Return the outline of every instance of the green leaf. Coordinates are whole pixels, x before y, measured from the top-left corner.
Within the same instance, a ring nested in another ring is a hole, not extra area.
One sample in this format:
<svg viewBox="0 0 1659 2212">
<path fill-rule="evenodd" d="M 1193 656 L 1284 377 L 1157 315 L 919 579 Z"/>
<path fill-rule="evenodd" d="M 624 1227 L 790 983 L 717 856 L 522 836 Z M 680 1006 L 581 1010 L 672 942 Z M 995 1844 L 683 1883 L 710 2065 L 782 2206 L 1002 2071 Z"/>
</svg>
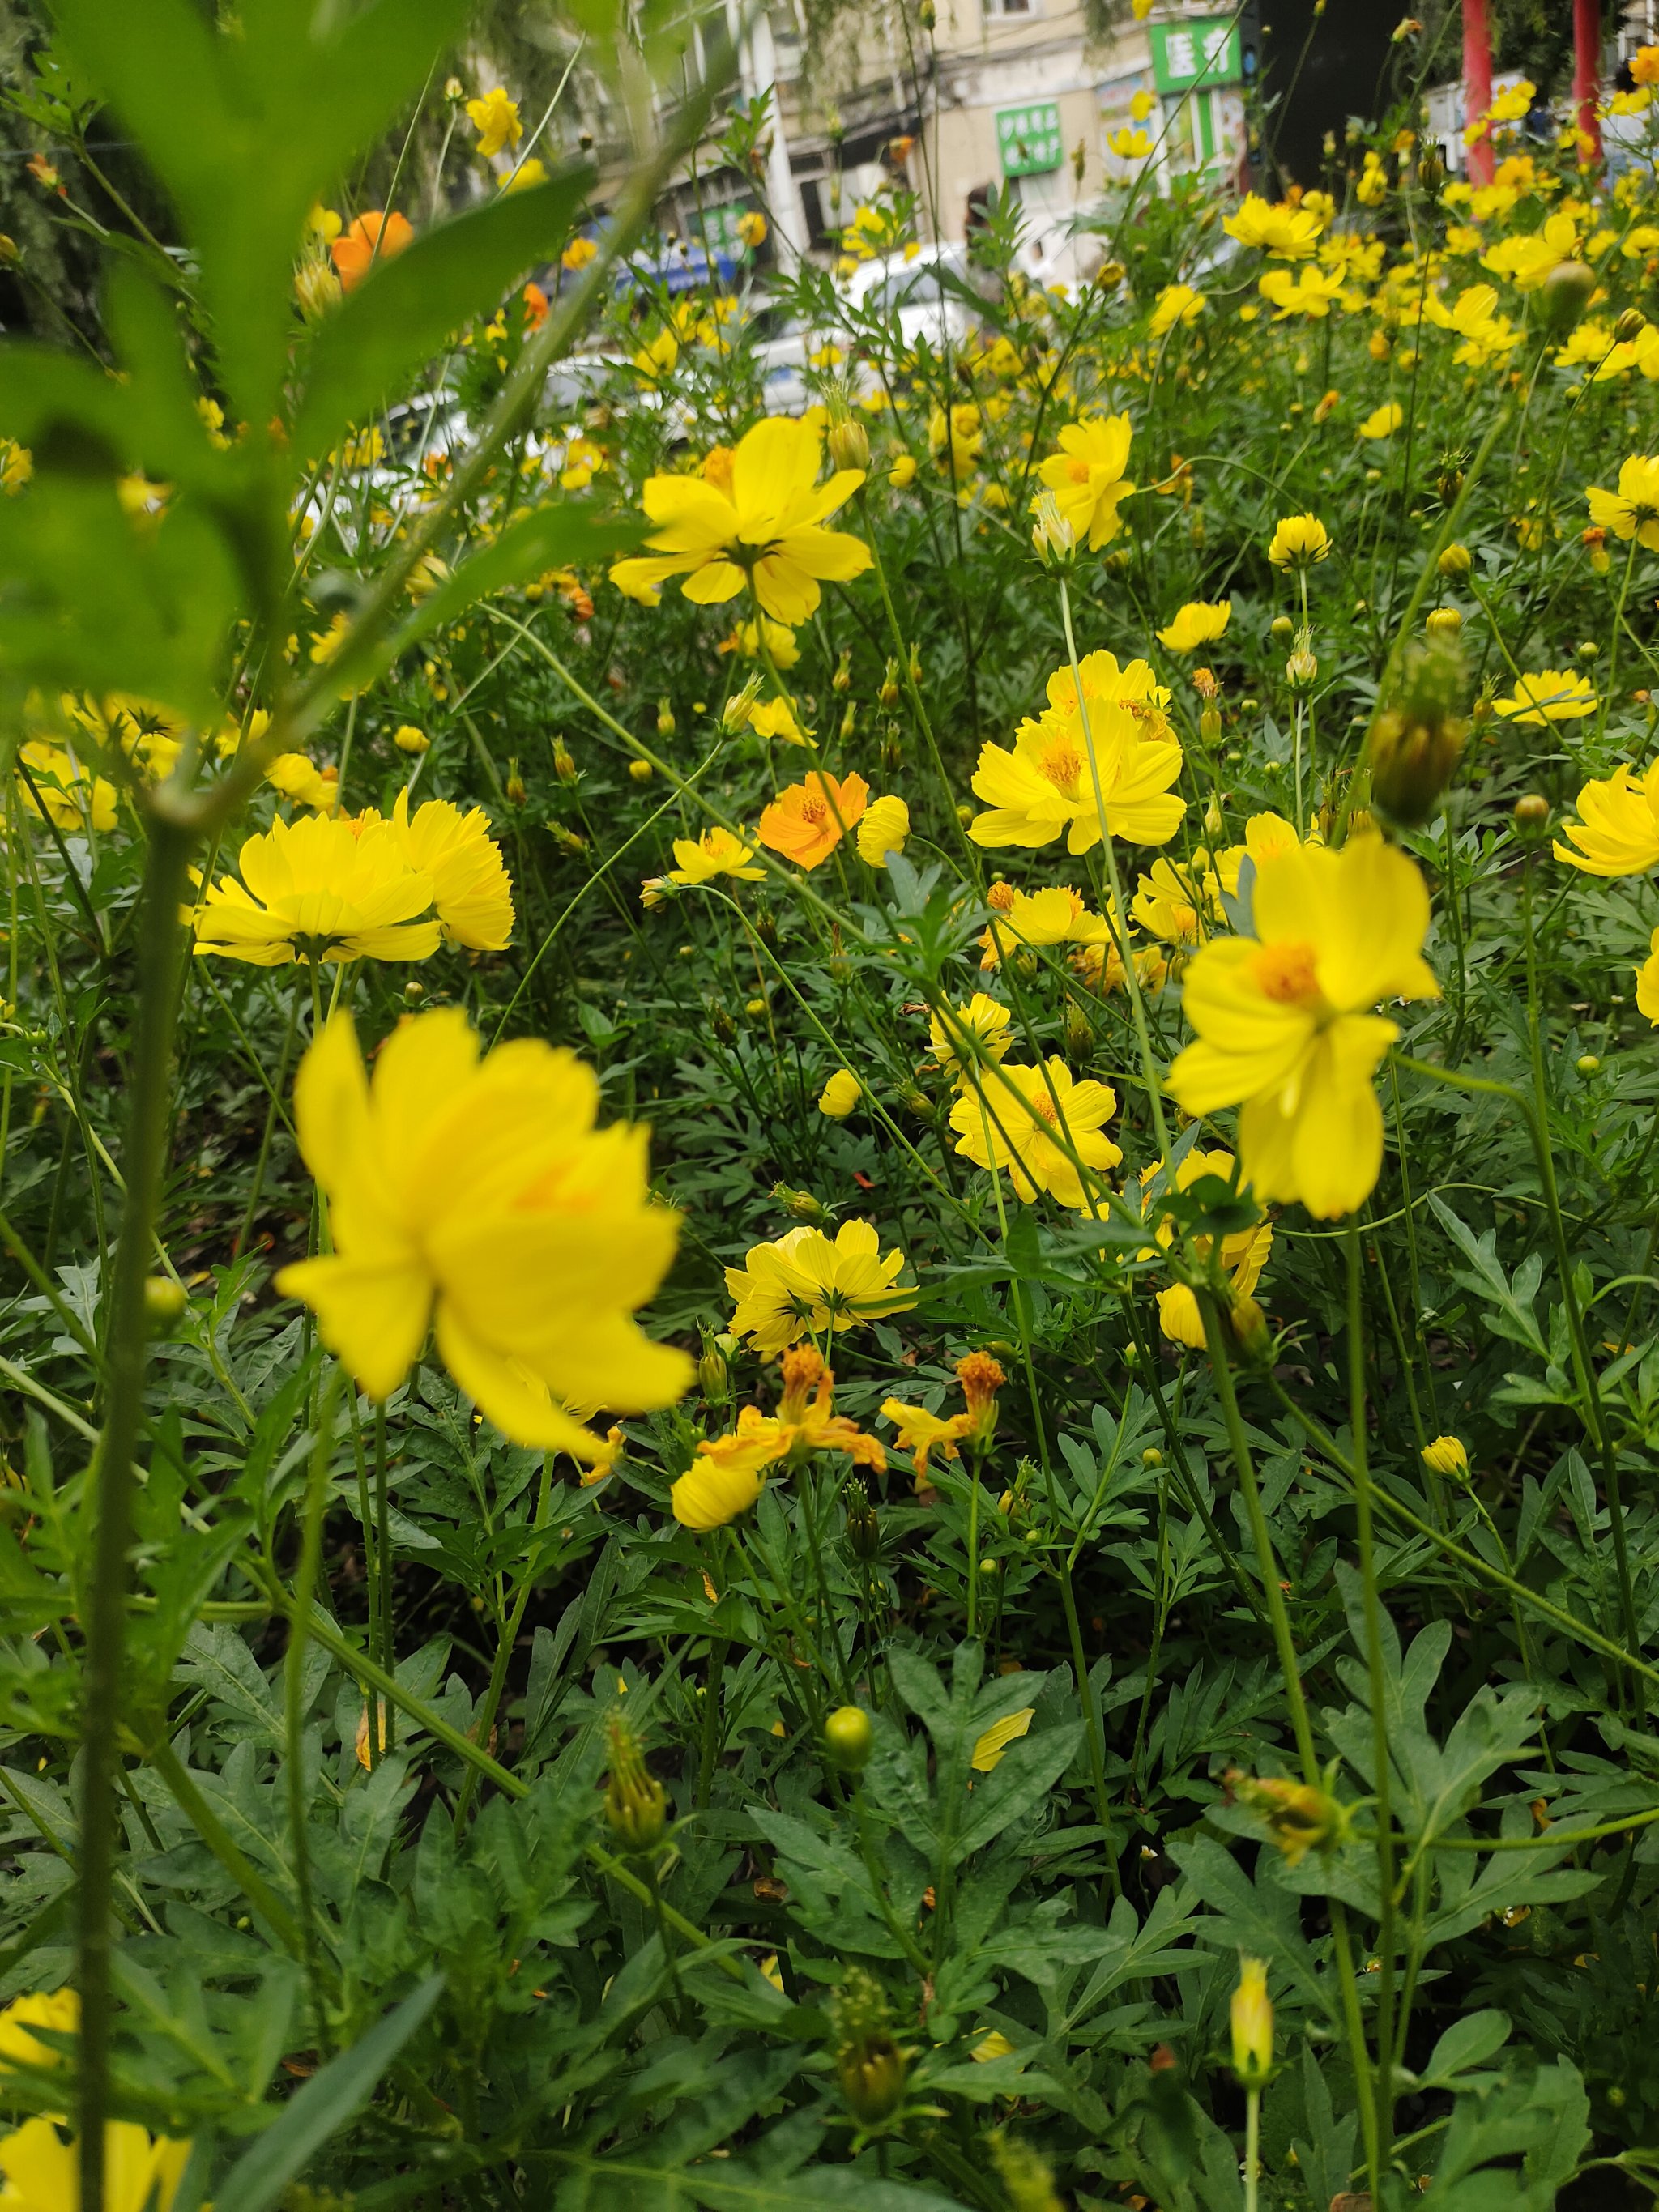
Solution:
<svg viewBox="0 0 1659 2212">
<path fill-rule="evenodd" d="M 1483 2008 L 1458 2020 L 1440 2036 L 1419 2080 L 1419 2088 L 1451 2087 L 1452 2076 L 1466 2074 L 1495 2054 L 1508 2039 L 1511 2025 L 1509 2015 L 1494 2008 Z"/>
<path fill-rule="evenodd" d="M 491 309 L 514 279 L 558 248 L 592 180 L 592 170 L 578 164 L 534 189 L 504 194 L 421 237 L 396 258 L 382 262 L 317 331 L 305 374 L 305 391 L 291 439 L 296 461 L 314 458 L 330 448 L 347 426 L 380 408 L 414 372 L 436 355 L 459 325 Z"/>
<path fill-rule="evenodd" d="M 386 2069 L 431 2012 L 443 1988 L 443 1978 L 434 1974 L 349 2050 L 339 2054 L 307 2081 L 238 2162 L 214 2195 L 215 2212 L 266 2212 L 331 2138 L 367 2102 Z"/>
<path fill-rule="evenodd" d="M 1083 1739 L 1084 1724 L 1080 1720 L 1060 1723 L 1012 1744 L 988 1776 L 976 1778 L 969 1815 L 957 1840 L 957 1853 L 963 1858 L 982 1848 L 1048 1794 L 1071 1763 Z"/>
</svg>

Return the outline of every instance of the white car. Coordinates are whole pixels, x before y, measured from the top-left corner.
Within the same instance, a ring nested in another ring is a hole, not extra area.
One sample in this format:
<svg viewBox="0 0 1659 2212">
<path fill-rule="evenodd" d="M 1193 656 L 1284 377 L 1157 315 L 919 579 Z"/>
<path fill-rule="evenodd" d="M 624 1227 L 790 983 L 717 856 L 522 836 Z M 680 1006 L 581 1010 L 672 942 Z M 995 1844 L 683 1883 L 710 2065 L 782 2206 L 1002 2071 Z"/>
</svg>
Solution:
<svg viewBox="0 0 1659 2212">
<path fill-rule="evenodd" d="M 958 347 L 967 340 L 975 320 L 959 288 L 971 289 L 967 247 L 960 243 L 945 242 L 923 246 L 909 258 L 898 252 L 860 266 L 848 281 L 847 306 L 855 314 L 876 313 L 890 325 L 896 321 L 903 348 L 910 351 L 924 341 L 935 352 Z"/>
</svg>

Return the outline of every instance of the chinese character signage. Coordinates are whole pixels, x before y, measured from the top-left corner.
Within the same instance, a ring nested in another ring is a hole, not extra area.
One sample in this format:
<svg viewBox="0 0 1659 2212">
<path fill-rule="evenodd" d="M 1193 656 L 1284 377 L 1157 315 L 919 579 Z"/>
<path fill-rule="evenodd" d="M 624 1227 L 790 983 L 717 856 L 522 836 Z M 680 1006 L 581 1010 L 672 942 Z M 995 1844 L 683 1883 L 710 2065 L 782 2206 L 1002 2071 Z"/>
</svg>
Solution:
<svg viewBox="0 0 1659 2212">
<path fill-rule="evenodd" d="M 994 121 L 1003 174 L 1009 178 L 1051 172 L 1060 167 L 1063 158 L 1060 115 L 1057 103 L 1036 102 L 996 112 Z"/>
<path fill-rule="evenodd" d="M 1242 73 L 1240 36 L 1236 18 L 1207 21 L 1156 23 L 1149 26 L 1155 82 L 1160 92 L 1182 92 L 1199 84 L 1209 87 L 1239 82 Z"/>
</svg>

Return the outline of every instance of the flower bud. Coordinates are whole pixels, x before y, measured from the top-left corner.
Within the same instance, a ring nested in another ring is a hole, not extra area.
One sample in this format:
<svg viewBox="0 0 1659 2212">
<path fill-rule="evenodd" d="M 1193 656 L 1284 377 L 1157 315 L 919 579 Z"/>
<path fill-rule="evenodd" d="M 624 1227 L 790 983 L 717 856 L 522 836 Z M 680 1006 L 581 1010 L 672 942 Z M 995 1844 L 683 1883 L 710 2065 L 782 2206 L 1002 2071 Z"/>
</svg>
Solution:
<svg viewBox="0 0 1659 2212">
<path fill-rule="evenodd" d="M 793 1188 L 781 1182 L 772 1186 L 770 1196 L 795 1222 L 822 1229 L 832 1224 L 833 1217 L 827 1208 L 807 1190 Z"/>
<path fill-rule="evenodd" d="M 901 695 L 897 662 L 890 657 L 887 661 L 878 696 L 881 705 L 890 710 L 898 703 Z"/>
<path fill-rule="evenodd" d="M 417 756 L 429 749 L 430 740 L 418 726 L 411 725 L 402 725 L 393 732 L 393 743 L 397 749 L 407 754 Z"/>
<path fill-rule="evenodd" d="M 667 1823 L 666 1799 L 663 1786 L 647 1771 L 638 1741 L 626 1723 L 614 1717 L 607 1726 L 611 1748 L 611 1766 L 605 1801 L 606 1821 L 619 1847 L 628 1855 L 649 1856 L 660 1844 Z"/>
<path fill-rule="evenodd" d="M 1273 2066 L 1273 2008 L 1267 1993 L 1267 1967 L 1265 1960 L 1244 1955 L 1240 1959 L 1240 1978 L 1231 2001 L 1231 2064 L 1240 2084 L 1247 2088 L 1260 2088 L 1268 2078 Z"/>
<path fill-rule="evenodd" d="M 1465 580 L 1471 574 L 1473 561 L 1469 548 L 1460 543 L 1453 543 L 1447 545 L 1438 556 L 1437 566 L 1439 575 L 1447 580 L 1455 582 Z"/>
<path fill-rule="evenodd" d="M 1559 262 L 1546 276 L 1538 294 L 1539 319 L 1546 329 L 1558 335 L 1564 335 L 1581 319 L 1595 289 L 1595 273 L 1583 261 L 1574 259 Z"/>
<path fill-rule="evenodd" d="M 1452 1435 L 1443 1435 L 1433 1440 L 1423 1449 L 1421 1455 L 1425 1463 L 1433 1472 L 1455 1480 L 1466 1480 L 1469 1479 L 1470 1467 L 1467 1450 L 1461 1439 Z"/>
<path fill-rule="evenodd" d="M 1318 665 L 1316 658 L 1305 645 L 1301 645 L 1288 659 L 1285 665 L 1286 681 L 1292 690 L 1304 690 L 1310 688 L 1317 678 Z"/>
<path fill-rule="evenodd" d="M 729 1047 L 735 1043 L 738 1034 L 737 1024 L 729 1011 L 722 1006 L 717 1005 L 712 1010 L 709 1018 L 710 1028 L 714 1036 L 722 1045 Z"/>
<path fill-rule="evenodd" d="M 1272 1334 L 1264 1310 L 1252 1296 L 1235 1297 L 1229 1310 L 1228 1317 L 1232 1334 L 1241 1351 L 1252 1361 L 1261 1359 L 1271 1347 Z"/>
<path fill-rule="evenodd" d="M 1646 326 L 1646 318 L 1640 309 L 1632 307 L 1622 311 L 1613 325 L 1613 337 L 1617 343 L 1632 343 Z"/>
<path fill-rule="evenodd" d="M 1455 637 L 1462 629 L 1463 619 L 1461 611 L 1455 607 L 1442 607 L 1431 611 L 1425 619 L 1425 629 L 1430 637 Z"/>
<path fill-rule="evenodd" d="M 509 771 L 503 783 L 504 796 L 509 804 L 515 806 L 523 806 L 527 799 L 526 787 L 514 762 L 509 763 Z"/>
<path fill-rule="evenodd" d="M 1512 811 L 1512 818 L 1516 828 L 1524 833 L 1534 834 L 1545 829 L 1550 818 L 1549 801 L 1540 793 L 1529 793 L 1522 794 L 1516 801 Z"/>
<path fill-rule="evenodd" d="M 649 783 L 655 772 L 653 763 L 647 758 L 635 758 L 629 762 L 628 772 L 631 780 L 639 784 Z"/>
<path fill-rule="evenodd" d="M 169 1277 L 152 1275 L 146 1278 L 143 1289 L 145 1315 L 151 1334 L 158 1335 L 169 1334 L 183 1316 L 188 1305 L 187 1294 L 182 1285 Z"/>
<path fill-rule="evenodd" d="M 552 744 L 552 758 L 555 775 L 560 782 L 568 785 L 574 784 L 577 779 L 578 771 L 573 757 L 562 735 L 555 736 Z"/>
<path fill-rule="evenodd" d="M 1231 1770 L 1224 1778 L 1236 1800 L 1264 1820 L 1272 1838 L 1293 1869 L 1311 1849 L 1328 1850 L 1340 1843 L 1347 1833 L 1348 1816 L 1346 1808 L 1331 1795 L 1310 1784 L 1282 1778 L 1254 1778 Z"/>
<path fill-rule="evenodd" d="M 1044 490 L 1036 503 L 1036 520 L 1031 532 L 1034 550 L 1045 567 L 1054 571 L 1067 571 L 1074 565 L 1078 551 L 1076 532 L 1070 520 L 1062 514 L 1052 490 Z"/>
<path fill-rule="evenodd" d="M 726 1362 L 719 1351 L 711 1344 L 703 1350 L 698 1363 L 698 1377 L 701 1392 L 705 1400 L 722 1401 L 730 1395 L 730 1377 Z"/>
<path fill-rule="evenodd" d="M 675 732 L 677 724 L 667 697 L 659 698 L 655 726 L 657 734 L 663 738 L 672 737 Z"/>
<path fill-rule="evenodd" d="M 1421 190 L 1431 198 L 1437 198 L 1444 185 L 1446 173 L 1443 163 L 1437 151 L 1431 148 L 1425 151 L 1419 163 L 1418 179 Z"/>
<path fill-rule="evenodd" d="M 1439 636 L 1409 652 L 1392 700 L 1382 708 L 1372 725 L 1369 742 L 1372 800 L 1396 822 L 1414 828 L 1427 820 L 1455 769 L 1467 740 L 1469 725 L 1460 707 L 1465 677 L 1462 652 L 1454 638 Z"/>
<path fill-rule="evenodd" d="M 842 2096 L 854 2118 L 865 2130 L 880 2129 L 899 2108 L 903 2099 L 908 2067 L 906 2055 L 892 2035 L 888 2007 L 878 1984 L 866 1969 L 854 1968 L 833 1996 L 830 2015 L 836 2042 L 835 2071 Z M 858 1715 L 868 1726 L 867 1716 Z"/>
<path fill-rule="evenodd" d="M 836 470 L 867 471 L 870 460 L 870 447 L 868 434 L 864 424 L 855 417 L 844 416 L 830 423 L 826 441 L 829 456 Z"/>
<path fill-rule="evenodd" d="M 836 1709 L 826 1717 L 823 1726 L 823 1748 L 831 1763 L 844 1772 L 857 1773 L 867 1764 L 873 1747 L 873 1735 L 870 1715 L 860 1707 L 850 1705 Z M 874 1515 L 866 1500 L 866 1510 L 873 1522 Z M 849 1540 L 852 1526 L 849 1516 Z"/>
<path fill-rule="evenodd" d="M 856 1482 L 849 1486 L 844 1508 L 846 1539 L 848 1549 L 855 1558 L 869 1565 L 879 1556 L 881 1540 L 879 1516 L 866 1492 Z"/>
<path fill-rule="evenodd" d="M 1212 706 L 1201 711 L 1199 719 L 1199 730 L 1201 741 L 1206 745 L 1212 746 L 1219 744 L 1222 735 L 1222 720 L 1219 711 Z"/>
<path fill-rule="evenodd" d="M 1282 615 L 1274 618 L 1271 625 L 1270 635 L 1276 645 L 1288 642 L 1294 635 L 1295 626 L 1290 617 Z"/>
<path fill-rule="evenodd" d="M 1068 1057 L 1074 1061 L 1086 1058 L 1092 1049 L 1094 1042 L 1093 1031 L 1086 1013 L 1075 1001 L 1068 1001 L 1065 1022 L 1065 1036 Z"/>
<path fill-rule="evenodd" d="M 839 694 L 844 694 L 850 689 L 852 681 L 850 648 L 843 648 L 831 678 L 832 689 Z"/>
<path fill-rule="evenodd" d="M 313 260 L 303 263 L 295 275 L 295 293 L 301 316 L 307 324 L 317 324 L 339 305 L 343 295 L 340 278 L 328 260 Z"/>
</svg>

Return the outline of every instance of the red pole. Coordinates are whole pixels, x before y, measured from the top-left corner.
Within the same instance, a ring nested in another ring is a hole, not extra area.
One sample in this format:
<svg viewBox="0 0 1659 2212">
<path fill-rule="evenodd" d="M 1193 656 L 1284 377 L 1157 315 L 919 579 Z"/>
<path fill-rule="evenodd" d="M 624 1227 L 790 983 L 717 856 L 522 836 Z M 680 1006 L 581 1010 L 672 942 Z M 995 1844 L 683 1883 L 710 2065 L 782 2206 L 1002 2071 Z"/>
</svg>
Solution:
<svg viewBox="0 0 1659 2212">
<path fill-rule="evenodd" d="M 1492 105 L 1492 59 L 1486 0 L 1462 0 L 1463 46 L 1463 75 L 1466 124 L 1485 115 Z M 1494 173 L 1494 157 L 1489 133 L 1467 150 L 1469 178 L 1477 184 L 1491 184 Z"/>
<path fill-rule="evenodd" d="M 1581 139 L 1590 141 L 1588 149 L 1581 143 L 1580 159 L 1589 164 L 1599 164 L 1601 155 L 1601 141 L 1597 113 L 1601 33 L 1599 0 L 1574 0 L 1575 65 L 1573 91 L 1575 119 Z"/>
</svg>

